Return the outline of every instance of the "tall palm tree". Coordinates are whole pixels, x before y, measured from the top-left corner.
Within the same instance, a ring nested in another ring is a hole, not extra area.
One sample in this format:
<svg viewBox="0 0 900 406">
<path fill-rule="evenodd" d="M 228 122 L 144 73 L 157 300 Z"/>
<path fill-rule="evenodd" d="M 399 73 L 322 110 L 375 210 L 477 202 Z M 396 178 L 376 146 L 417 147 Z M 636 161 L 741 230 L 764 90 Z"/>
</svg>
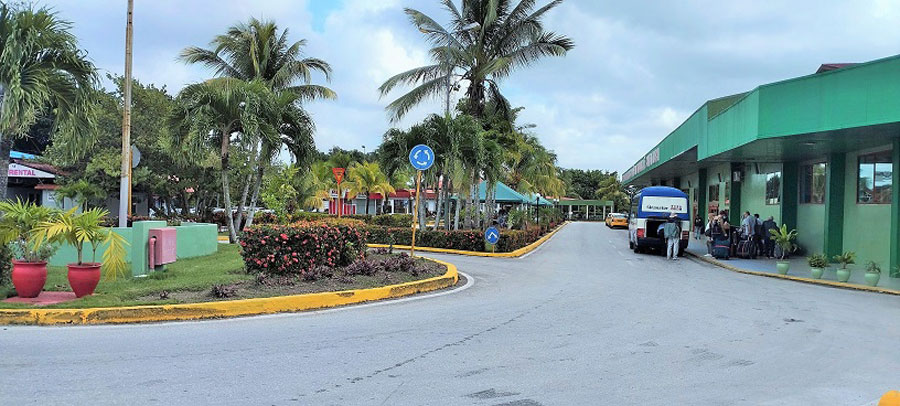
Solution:
<svg viewBox="0 0 900 406">
<path fill-rule="evenodd" d="M 172 118 L 174 145 L 182 145 L 183 159 L 199 156 L 205 151 L 218 149 L 220 162 L 220 174 L 230 241 L 236 243 L 237 237 L 232 210 L 229 175 L 230 161 L 230 150 L 233 144 L 247 144 L 262 139 L 269 143 L 278 138 L 278 125 L 280 121 L 280 113 L 273 103 L 275 96 L 264 84 L 258 81 L 249 82 L 232 78 L 217 78 L 185 87 L 176 98 L 178 104 Z"/>
<path fill-rule="evenodd" d="M 45 8 L 34 9 L 30 6 L 11 6 L 0 2 L 0 198 L 5 198 L 7 193 L 9 159 L 13 138 L 27 136 L 27 130 L 35 121 L 39 114 L 49 107 L 56 120 L 54 127 L 59 137 L 55 142 L 65 147 L 74 159 L 81 155 L 92 142 L 92 94 L 96 78 L 95 68 L 78 46 L 77 38 L 71 33 L 71 23 L 61 19 L 53 12 Z"/>
<path fill-rule="evenodd" d="M 499 83 L 518 69 L 528 66 L 545 57 L 562 56 L 574 47 L 574 42 L 568 37 L 544 30 L 542 19 L 547 12 L 560 4 L 563 0 L 555 0 L 535 10 L 535 0 L 521 0 L 515 4 L 508 0 L 463 0 L 459 9 L 454 0 L 440 0 L 450 15 L 450 25 L 442 25 L 433 18 L 419 11 L 410 8 L 404 9 L 411 22 L 422 32 L 433 46 L 430 52 L 432 64 L 412 69 L 389 78 L 379 89 L 382 96 L 386 95 L 399 85 L 415 86 L 412 90 L 390 103 L 387 108 L 392 120 L 398 121 L 411 109 L 425 99 L 444 95 L 463 81 L 468 82 L 466 93 L 469 114 L 479 119 L 483 117 L 485 102 L 490 101 L 508 110 L 510 104 L 500 91 Z"/>
<path fill-rule="evenodd" d="M 260 81 L 281 98 L 280 102 L 292 116 L 283 120 L 296 125 L 281 125 L 282 137 L 267 139 L 258 146 L 260 152 L 257 158 L 251 154 L 252 163 L 256 166 L 255 179 L 248 178 L 247 185 L 253 184 L 248 225 L 252 224 L 254 209 L 265 168 L 283 148 L 287 149 L 301 166 L 306 166 L 310 163 L 315 150 L 312 134 L 315 128 L 311 119 L 301 107 L 304 102 L 321 99 L 336 99 L 336 93 L 328 87 L 312 84 L 312 73 L 319 72 L 329 81 L 332 67 L 322 59 L 306 57 L 303 52 L 307 40 L 290 42 L 288 29 L 279 30 L 275 21 L 252 18 L 247 22 L 235 24 L 224 34 L 216 36 L 210 43 L 211 49 L 188 47 L 181 52 L 180 59 L 188 63 L 199 63 L 212 68 L 217 76 L 231 77 L 247 81 Z M 239 224 L 249 187 L 245 187 L 238 213 Z"/>
<path fill-rule="evenodd" d="M 361 193 L 365 193 L 366 197 L 366 207 L 365 214 L 369 215 L 369 210 L 371 193 L 378 193 L 384 196 L 395 191 L 386 175 L 381 170 L 378 162 L 362 162 L 364 163 L 354 164 L 349 168 L 347 176 L 349 185 L 348 192 L 352 197 Z"/>
</svg>

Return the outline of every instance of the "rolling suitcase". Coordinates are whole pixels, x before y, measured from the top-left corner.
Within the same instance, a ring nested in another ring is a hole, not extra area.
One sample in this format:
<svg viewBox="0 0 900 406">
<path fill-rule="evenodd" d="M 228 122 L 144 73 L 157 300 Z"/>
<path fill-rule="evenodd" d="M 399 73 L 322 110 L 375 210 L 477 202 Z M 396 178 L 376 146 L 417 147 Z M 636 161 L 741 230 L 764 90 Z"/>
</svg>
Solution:
<svg viewBox="0 0 900 406">
<path fill-rule="evenodd" d="M 714 241 L 713 245 L 712 254 L 714 258 L 719 259 L 729 259 L 731 246 L 730 245 L 729 240 L 725 239 L 723 240 L 718 240 Z"/>
</svg>

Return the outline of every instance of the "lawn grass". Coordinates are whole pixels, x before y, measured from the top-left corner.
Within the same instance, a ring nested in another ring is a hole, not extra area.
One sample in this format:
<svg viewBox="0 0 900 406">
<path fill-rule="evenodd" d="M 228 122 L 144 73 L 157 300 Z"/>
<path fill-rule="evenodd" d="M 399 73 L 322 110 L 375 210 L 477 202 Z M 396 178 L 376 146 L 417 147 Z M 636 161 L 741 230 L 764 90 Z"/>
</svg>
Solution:
<svg viewBox="0 0 900 406">
<path fill-rule="evenodd" d="M 176 303 L 176 300 L 138 300 L 140 298 L 166 291 L 205 291 L 215 284 L 227 284 L 254 279 L 251 275 L 245 273 L 238 246 L 221 244 L 216 253 L 208 256 L 180 260 L 168 266 L 165 271 L 155 272 L 144 278 L 121 278 L 115 281 L 101 280 L 94 295 L 72 301 L 45 307 L 48 308 L 70 308 L 126 306 L 132 305 Z M 48 267 L 48 276 L 45 290 L 58 291 L 70 291 L 66 275 L 67 271 L 65 267 Z M 0 308 L 23 308 L 31 306 L 24 304 L 4 303 L 0 302 Z"/>
</svg>

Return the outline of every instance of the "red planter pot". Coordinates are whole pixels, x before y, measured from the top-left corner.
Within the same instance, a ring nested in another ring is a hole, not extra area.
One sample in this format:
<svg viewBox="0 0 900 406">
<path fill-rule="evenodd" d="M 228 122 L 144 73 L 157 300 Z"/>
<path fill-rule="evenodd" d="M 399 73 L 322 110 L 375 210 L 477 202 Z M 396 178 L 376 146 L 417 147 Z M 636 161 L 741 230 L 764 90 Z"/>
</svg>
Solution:
<svg viewBox="0 0 900 406">
<path fill-rule="evenodd" d="M 68 264 L 68 281 L 76 297 L 80 298 L 84 296 L 93 294 L 94 291 L 100 279 L 101 273 L 101 263 L 82 263 L 81 265 L 75 264 Z"/>
<path fill-rule="evenodd" d="M 19 297 L 26 298 L 33 298 L 38 296 L 41 292 L 45 284 L 47 277 L 46 261 L 36 262 L 29 262 L 13 260 L 12 281 Z"/>
</svg>

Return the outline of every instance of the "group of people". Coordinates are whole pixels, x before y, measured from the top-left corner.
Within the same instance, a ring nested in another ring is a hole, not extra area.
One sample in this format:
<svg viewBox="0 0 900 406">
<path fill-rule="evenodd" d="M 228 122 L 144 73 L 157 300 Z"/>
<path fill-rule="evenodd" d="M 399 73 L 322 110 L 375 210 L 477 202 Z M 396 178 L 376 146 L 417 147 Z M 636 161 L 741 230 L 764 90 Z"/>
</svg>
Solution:
<svg viewBox="0 0 900 406">
<path fill-rule="evenodd" d="M 737 230 L 733 230 L 731 225 L 728 221 L 728 213 L 726 210 L 709 213 L 707 225 L 704 226 L 698 215 L 694 221 L 694 239 L 700 239 L 702 234 L 708 238 L 708 251 L 707 256 L 712 256 L 715 243 L 726 241 L 730 244 L 736 244 L 735 239 L 751 241 L 758 255 L 770 258 L 775 258 L 775 245 L 771 237 L 770 230 L 778 228 L 773 216 L 769 216 L 765 221 L 761 220 L 759 214 L 751 215 L 749 211 L 743 212 L 741 223 Z"/>
</svg>

